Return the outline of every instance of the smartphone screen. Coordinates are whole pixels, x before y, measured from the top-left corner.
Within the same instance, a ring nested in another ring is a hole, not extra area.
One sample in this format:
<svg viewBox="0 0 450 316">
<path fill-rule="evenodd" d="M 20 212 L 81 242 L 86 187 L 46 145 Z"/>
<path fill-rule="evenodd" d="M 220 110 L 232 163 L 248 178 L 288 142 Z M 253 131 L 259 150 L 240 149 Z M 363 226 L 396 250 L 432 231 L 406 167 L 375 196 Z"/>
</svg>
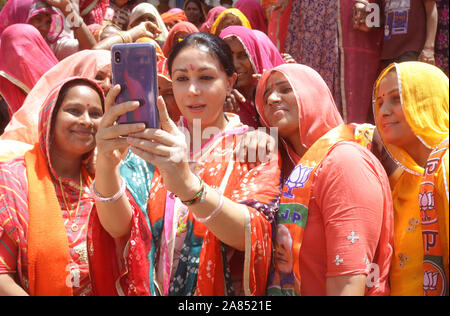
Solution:
<svg viewBox="0 0 450 316">
<path fill-rule="evenodd" d="M 156 49 L 152 43 L 131 43 L 129 44 L 117 44 L 112 46 L 112 63 L 113 81 L 114 85 L 120 84 L 121 88 L 121 92 L 116 99 L 116 104 L 131 101 L 138 101 L 141 105 L 135 110 L 122 115 L 117 122 L 121 124 L 132 123 L 145 123 L 147 128 L 159 128 L 159 118 L 156 103 L 158 90 L 157 83 Z"/>
</svg>

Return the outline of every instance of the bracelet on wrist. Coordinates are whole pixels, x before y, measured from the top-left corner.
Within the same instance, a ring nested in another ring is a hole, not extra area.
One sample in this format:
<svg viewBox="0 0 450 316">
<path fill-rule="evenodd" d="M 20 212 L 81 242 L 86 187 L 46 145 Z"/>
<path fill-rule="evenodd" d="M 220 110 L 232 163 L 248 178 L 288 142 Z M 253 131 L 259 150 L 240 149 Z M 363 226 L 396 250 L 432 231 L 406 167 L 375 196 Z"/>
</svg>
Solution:
<svg viewBox="0 0 450 316">
<path fill-rule="evenodd" d="M 127 40 L 127 43 L 132 43 L 134 42 L 132 37 L 130 33 L 128 31 L 124 31 L 123 33 Z"/>
<path fill-rule="evenodd" d="M 119 32 L 115 35 L 119 35 L 122 39 L 122 42 L 124 43 L 128 43 L 126 41 L 126 39 L 123 34 L 123 32 Z"/>
<path fill-rule="evenodd" d="M 202 178 L 198 177 L 198 178 L 200 182 L 200 187 L 201 185 L 200 191 L 196 193 L 192 199 L 184 201 L 180 201 L 187 206 L 189 206 L 195 203 L 200 200 L 201 202 L 202 203 L 203 203 L 206 196 L 205 185 L 205 184 Z"/>
<path fill-rule="evenodd" d="M 122 42 L 125 43 L 132 43 L 133 41 L 133 40 L 130 34 L 128 34 L 130 33 L 126 31 L 123 31 L 119 32 L 115 35 L 119 35 L 122 39 Z"/>
<path fill-rule="evenodd" d="M 219 192 L 220 196 L 218 205 L 207 217 L 203 218 L 197 217 L 194 213 L 193 215 L 194 217 L 198 222 L 205 223 L 209 221 L 214 218 L 221 212 L 224 200 L 224 195 L 220 193 Z"/>
<path fill-rule="evenodd" d="M 126 184 L 125 180 L 121 177 L 121 185 L 119 191 L 113 195 L 109 197 L 105 197 L 100 194 L 95 188 L 95 178 L 93 181 L 90 187 L 91 193 L 92 193 L 95 200 L 95 201 L 105 203 L 111 203 L 115 202 L 120 198 L 122 197 L 125 192 L 126 188 Z"/>
</svg>

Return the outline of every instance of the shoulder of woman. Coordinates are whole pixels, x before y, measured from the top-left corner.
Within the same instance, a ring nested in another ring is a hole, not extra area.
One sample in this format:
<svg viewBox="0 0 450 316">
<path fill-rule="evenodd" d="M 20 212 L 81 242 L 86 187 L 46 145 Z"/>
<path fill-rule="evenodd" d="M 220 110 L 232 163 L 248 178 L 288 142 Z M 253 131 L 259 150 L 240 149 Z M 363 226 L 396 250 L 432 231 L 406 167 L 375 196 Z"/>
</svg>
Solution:
<svg viewBox="0 0 450 316">
<path fill-rule="evenodd" d="M 326 176 L 340 177 L 349 179 L 358 178 L 365 174 L 376 174 L 378 178 L 383 176 L 387 179 L 386 175 L 380 161 L 367 149 L 356 143 L 347 141 L 340 143 L 333 148 L 323 160 L 318 170 L 319 174 L 323 174 Z"/>
</svg>

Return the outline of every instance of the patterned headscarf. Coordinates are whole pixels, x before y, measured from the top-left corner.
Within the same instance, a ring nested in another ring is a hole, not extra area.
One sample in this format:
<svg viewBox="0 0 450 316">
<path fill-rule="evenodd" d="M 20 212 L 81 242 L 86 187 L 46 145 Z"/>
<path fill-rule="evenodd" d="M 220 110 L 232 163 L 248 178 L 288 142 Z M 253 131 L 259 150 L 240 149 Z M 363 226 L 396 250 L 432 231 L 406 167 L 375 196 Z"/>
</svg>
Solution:
<svg viewBox="0 0 450 316">
<path fill-rule="evenodd" d="M 65 86 L 72 82 L 77 80 L 89 82 L 91 86 L 95 88 L 100 96 L 102 102 L 102 106 L 104 110 L 104 94 L 102 90 L 93 80 L 85 78 L 79 77 L 70 77 L 57 85 L 50 93 L 45 100 L 43 104 L 40 109 L 39 118 L 38 128 L 39 136 L 39 142 L 41 150 L 44 156 L 48 159 L 51 172 L 55 174 L 50 161 L 50 150 L 51 152 L 50 144 L 52 137 L 52 128 L 51 124 L 53 116 L 56 115 L 59 109 L 56 108 L 58 99 L 61 92 Z"/>
<path fill-rule="evenodd" d="M 61 13 L 60 13 L 47 4 L 46 2 L 42 1 L 36 1 L 31 5 L 28 17 L 26 23 L 29 23 L 30 19 L 39 14 L 45 13 L 51 15 L 52 19 L 50 30 L 47 36 L 48 43 L 55 43 L 59 39 L 64 28 L 64 19 Z"/>
<path fill-rule="evenodd" d="M 45 2 L 41 0 L 9 0 L 0 13 L 0 34 L 10 25 L 21 23 L 29 23 L 30 19 L 35 16 L 42 13 L 47 13 L 51 15 L 52 19 L 51 27 L 46 40 L 50 43 L 56 42 L 60 37 L 64 27 L 64 19 L 61 13 L 54 9 Z"/>
</svg>

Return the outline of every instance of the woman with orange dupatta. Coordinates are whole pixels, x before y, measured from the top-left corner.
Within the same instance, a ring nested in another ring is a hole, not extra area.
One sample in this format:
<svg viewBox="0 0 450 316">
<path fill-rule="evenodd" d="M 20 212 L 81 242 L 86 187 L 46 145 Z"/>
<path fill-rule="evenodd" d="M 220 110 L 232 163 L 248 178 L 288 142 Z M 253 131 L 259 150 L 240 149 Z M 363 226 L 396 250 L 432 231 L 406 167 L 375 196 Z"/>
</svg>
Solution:
<svg viewBox="0 0 450 316">
<path fill-rule="evenodd" d="M 165 56 L 169 56 L 170 51 L 172 47 L 176 42 L 180 41 L 185 37 L 190 34 L 199 32 L 198 28 L 196 26 L 189 22 L 179 22 L 170 30 L 169 34 L 165 43 L 164 44 L 163 48 L 163 52 Z"/>
<path fill-rule="evenodd" d="M 115 86 L 107 97 L 107 111 L 97 135 L 98 159 L 95 182 L 91 187 L 97 198 L 97 209 L 92 227 L 94 246 L 94 255 L 106 262 L 96 259 L 93 269 L 118 280 L 118 295 L 264 295 L 271 253 L 271 224 L 279 193 L 279 168 L 277 156 L 250 170 L 247 163 L 236 162 L 233 153 L 248 128 L 240 123 L 238 115 L 223 112 L 223 105 L 227 95 L 231 93 L 236 78 L 230 49 L 222 39 L 207 33 L 194 33 L 175 45 L 169 58 L 169 71 L 171 75 L 175 100 L 182 114 L 178 127 L 168 116 L 164 102 L 159 98 L 158 105 L 162 129 L 147 129 L 141 124 L 113 125 L 118 116 L 136 108 L 138 104 L 131 102 L 113 105 L 114 100 L 120 89 Z M 124 195 L 125 181 L 118 176 L 120 150 L 130 147 L 133 152 L 156 166 L 148 201 L 148 208 L 142 209 L 131 199 Z M 112 239 L 123 237 L 127 242 L 122 261 L 111 264 L 116 252 Z M 105 271 L 104 264 L 109 264 L 116 268 Z M 122 263 L 124 270 L 117 269 Z M 119 137 L 126 134 L 130 137 Z"/>
<path fill-rule="evenodd" d="M 0 295 L 91 295 L 93 287 L 90 279 L 87 250 L 87 224 L 90 213 L 94 206 L 94 201 L 88 189 L 93 177 L 93 171 L 88 163 L 96 145 L 95 134 L 103 114 L 104 98 L 101 88 L 91 80 L 80 78 L 70 78 L 53 89 L 41 107 L 39 126 L 39 141 L 23 156 L 0 164 Z"/>
<path fill-rule="evenodd" d="M 382 165 L 370 151 L 358 143 L 356 129 L 344 124 L 325 82 L 316 71 L 306 66 L 297 64 L 284 64 L 264 73 L 257 89 L 256 104 L 263 123 L 268 127 L 277 127 L 286 153 L 283 162 L 284 181 L 278 214 L 278 226 L 274 243 L 274 268 L 269 280 L 268 295 L 389 295 L 388 275 L 392 253 L 393 221 L 392 200 L 387 176 Z"/>
<path fill-rule="evenodd" d="M 187 21 L 187 18 L 183 10 L 178 8 L 174 8 L 160 15 L 168 31 L 170 32 L 171 28 L 172 28 L 178 23 L 183 21 Z"/>
<path fill-rule="evenodd" d="M 384 70 L 377 81 L 374 91 L 373 105 L 377 126 L 386 149 L 399 167 L 392 185 L 395 217 L 394 228 L 394 253 L 390 275 L 391 295 L 402 296 L 420 296 L 449 295 L 449 190 L 448 186 L 449 174 L 449 152 L 448 148 L 449 124 L 449 79 L 439 68 L 425 63 L 417 62 L 405 62 L 398 64 L 393 64 Z"/>
</svg>

